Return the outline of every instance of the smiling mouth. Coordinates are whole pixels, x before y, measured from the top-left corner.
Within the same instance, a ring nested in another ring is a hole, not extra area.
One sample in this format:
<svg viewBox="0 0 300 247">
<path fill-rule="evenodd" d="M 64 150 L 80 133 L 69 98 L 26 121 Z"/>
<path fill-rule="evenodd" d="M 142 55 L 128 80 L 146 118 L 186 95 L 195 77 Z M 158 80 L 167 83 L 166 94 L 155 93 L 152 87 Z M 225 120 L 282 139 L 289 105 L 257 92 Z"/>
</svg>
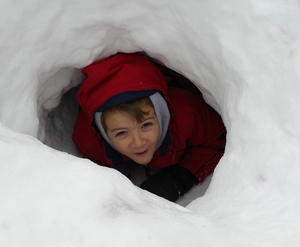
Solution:
<svg viewBox="0 0 300 247">
<path fill-rule="evenodd" d="M 148 150 L 145 150 L 145 151 L 137 153 L 134 154 L 138 155 L 142 155 L 146 153 L 147 153 Z"/>
</svg>

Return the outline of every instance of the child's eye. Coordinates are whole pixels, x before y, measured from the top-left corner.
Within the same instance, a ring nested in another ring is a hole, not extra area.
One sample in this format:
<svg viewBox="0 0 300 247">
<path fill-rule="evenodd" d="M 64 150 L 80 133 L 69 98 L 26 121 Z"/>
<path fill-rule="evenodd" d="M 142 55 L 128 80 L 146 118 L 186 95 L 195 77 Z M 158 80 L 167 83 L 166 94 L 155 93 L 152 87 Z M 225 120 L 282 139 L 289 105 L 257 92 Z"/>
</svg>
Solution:
<svg viewBox="0 0 300 247">
<path fill-rule="evenodd" d="M 145 122 L 147 123 L 143 123 L 142 128 L 147 128 L 152 126 L 154 124 L 151 122 Z"/>
<path fill-rule="evenodd" d="M 125 136 L 127 132 L 125 131 L 121 131 L 117 133 L 116 132 L 115 137 L 121 137 Z"/>
</svg>

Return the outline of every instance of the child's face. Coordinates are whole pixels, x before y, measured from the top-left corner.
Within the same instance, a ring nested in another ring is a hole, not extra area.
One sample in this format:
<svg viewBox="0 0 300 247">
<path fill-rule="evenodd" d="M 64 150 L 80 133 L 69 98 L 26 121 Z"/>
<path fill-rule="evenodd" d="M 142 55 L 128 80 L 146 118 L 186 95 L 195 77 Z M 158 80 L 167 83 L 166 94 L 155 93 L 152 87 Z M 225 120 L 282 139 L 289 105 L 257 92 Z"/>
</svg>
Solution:
<svg viewBox="0 0 300 247">
<path fill-rule="evenodd" d="M 143 112 L 149 112 L 145 119 L 140 123 L 128 114 L 125 112 L 112 112 L 108 114 L 105 118 L 105 122 L 107 129 L 107 134 L 116 149 L 121 153 L 134 161 L 139 164 L 143 165 L 147 165 L 151 161 L 156 149 L 156 146 L 159 139 L 160 134 L 160 130 L 158 122 L 154 110 L 151 106 L 145 105 L 141 107 Z"/>
</svg>

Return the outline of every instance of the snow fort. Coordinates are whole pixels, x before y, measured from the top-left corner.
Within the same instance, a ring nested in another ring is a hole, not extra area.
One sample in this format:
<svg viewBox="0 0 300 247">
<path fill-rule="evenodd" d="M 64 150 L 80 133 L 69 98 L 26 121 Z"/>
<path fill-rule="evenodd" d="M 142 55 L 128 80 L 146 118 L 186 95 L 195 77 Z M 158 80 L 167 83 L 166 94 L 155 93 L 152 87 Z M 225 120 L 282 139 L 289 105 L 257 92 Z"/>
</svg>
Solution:
<svg viewBox="0 0 300 247">
<path fill-rule="evenodd" d="M 300 34 L 297 27 L 300 19 L 298 2 L 277 0 L 243 1 L 227 0 L 222 2 L 214 0 L 164 1 L 137 0 L 127 1 L 86 1 L 54 0 L 50 2 L 40 2 L 36 0 L 21 2 L 1 0 L 1 15 L 0 61 L 2 72 L 0 78 L 0 197 L 0 246 L 31 246 L 185 246 L 296 246 L 300 241 L 300 200 L 297 195 L 300 185 L 299 178 L 300 148 L 300 85 Z M 74 103 L 74 95 L 83 78 L 80 69 L 95 61 L 119 52 L 131 53 L 141 51 L 189 79 L 201 91 L 206 102 L 220 114 L 227 129 L 226 151 L 209 182 L 193 189 L 177 205 L 134 186 L 127 178 L 115 170 L 99 166 L 87 159 L 81 158 L 74 146 L 70 145 L 71 133 L 78 106 Z"/>
</svg>

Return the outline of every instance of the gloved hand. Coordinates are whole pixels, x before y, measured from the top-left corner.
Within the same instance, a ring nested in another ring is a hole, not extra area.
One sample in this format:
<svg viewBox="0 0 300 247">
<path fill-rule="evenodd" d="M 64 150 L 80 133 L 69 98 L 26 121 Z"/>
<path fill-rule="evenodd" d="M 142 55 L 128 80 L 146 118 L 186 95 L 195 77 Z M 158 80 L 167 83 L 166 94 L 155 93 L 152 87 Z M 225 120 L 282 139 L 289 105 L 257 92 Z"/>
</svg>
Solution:
<svg viewBox="0 0 300 247">
<path fill-rule="evenodd" d="M 192 173 L 186 169 L 177 165 L 173 165 L 163 169 L 157 174 L 151 176 L 140 185 L 141 188 L 153 193 L 166 199 L 174 202 L 191 188 L 196 181 L 196 179 Z"/>
</svg>

